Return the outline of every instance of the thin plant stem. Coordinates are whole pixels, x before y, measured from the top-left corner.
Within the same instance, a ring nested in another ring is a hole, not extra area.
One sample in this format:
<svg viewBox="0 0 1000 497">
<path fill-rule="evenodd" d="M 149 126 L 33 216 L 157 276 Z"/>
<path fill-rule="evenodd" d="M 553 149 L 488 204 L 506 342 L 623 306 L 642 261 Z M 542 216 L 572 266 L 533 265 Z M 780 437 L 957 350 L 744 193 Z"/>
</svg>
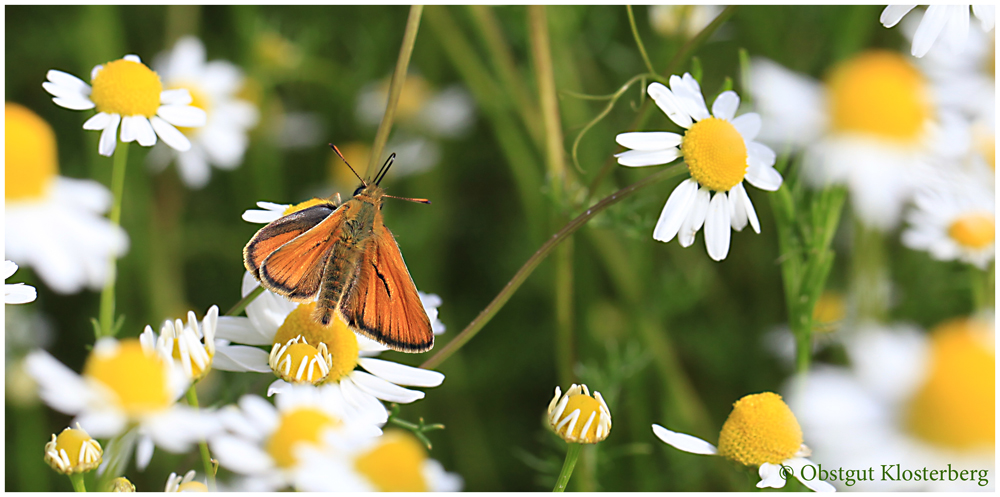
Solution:
<svg viewBox="0 0 1000 497">
<path fill-rule="evenodd" d="M 994 304 L 995 288 L 995 267 L 992 263 L 985 269 L 980 269 L 973 265 L 969 265 L 969 272 L 973 306 L 973 311 L 980 311 L 993 308 Z"/>
<path fill-rule="evenodd" d="M 101 294 L 99 315 L 100 325 L 100 334 L 97 338 L 112 336 L 115 317 L 115 294 L 116 266 L 117 256 L 112 253 L 109 257 L 107 276 L 107 280 Z M 113 201 L 109 218 L 114 227 L 120 226 L 121 208 L 124 186 L 129 144 L 119 142 L 113 158 L 112 181 L 112 187 Z"/>
<path fill-rule="evenodd" d="M 584 225 L 597 214 L 646 187 L 676 176 L 684 172 L 687 167 L 683 164 L 677 164 L 655 173 L 604 198 L 573 219 L 547 241 L 532 255 L 498 294 L 463 331 L 437 353 L 421 365 L 422 368 L 434 368 L 463 346 L 483 328 L 505 304 L 527 278 L 556 246 Z"/>
<path fill-rule="evenodd" d="M 582 448 L 582 444 L 576 443 L 569 443 L 565 460 L 552 492 L 564 492 L 567 486 Z"/>
<path fill-rule="evenodd" d="M 259 285 L 246 295 L 224 314 L 226 316 L 235 316 L 243 312 L 249 303 L 256 299 L 259 295 L 263 293 L 264 288 Z"/>
<path fill-rule="evenodd" d="M 647 68 L 650 73 L 656 73 L 645 49 L 644 45 L 638 32 L 632 7 L 631 5 L 626 5 L 628 17 L 633 35 L 643 60 Z"/>
<path fill-rule="evenodd" d="M 215 472 L 207 443 L 204 439 L 199 441 L 199 447 L 205 473 L 207 478 L 209 491 L 216 492 L 216 485 Z M 187 392 L 187 398 L 188 404 L 196 410 L 200 410 L 195 385 L 191 385 Z"/>
<path fill-rule="evenodd" d="M 376 136 L 365 177 L 372 180 L 381 160 L 381 156 L 391 130 L 399 98 L 403 88 L 410 59 L 418 30 L 423 9 L 423 5 L 413 5 L 410 9 L 397 62 L 390 83 L 388 98 L 385 112 L 378 128 Z"/>
<path fill-rule="evenodd" d="M 69 479 L 70 479 L 75 492 L 87 492 L 84 481 L 84 473 L 73 473 L 68 475 Z"/>
<path fill-rule="evenodd" d="M 855 217 L 854 230 L 854 245 L 851 277 L 857 306 L 856 315 L 860 321 L 871 320 L 884 323 L 888 315 L 890 283 L 887 266 L 887 258 L 884 235 L 880 232 L 863 224 L 860 220 Z"/>
</svg>

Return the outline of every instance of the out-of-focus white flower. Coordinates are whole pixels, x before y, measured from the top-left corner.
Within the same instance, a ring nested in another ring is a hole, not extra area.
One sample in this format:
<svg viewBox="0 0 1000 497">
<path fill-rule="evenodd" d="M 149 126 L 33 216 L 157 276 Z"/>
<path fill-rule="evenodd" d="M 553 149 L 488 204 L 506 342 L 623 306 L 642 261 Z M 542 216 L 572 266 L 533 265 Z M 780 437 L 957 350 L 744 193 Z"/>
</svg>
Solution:
<svg viewBox="0 0 1000 497">
<path fill-rule="evenodd" d="M 183 151 L 158 146 L 149 156 L 150 165 L 162 169 L 171 159 L 176 159 L 180 176 L 190 188 L 203 188 L 210 179 L 212 165 L 224 170 L 233 170 L 240 165 L 248 145 L 248 131 L 258 122 L 258 111 L 252 103 L 236 97 L 244 82 L 243 73 L 236 65 L 224 60 L 206 61 L 205 47 L 197 37 L 188 36 L 178 40 L 171 51 L 157 56 L 153 65 L 168 90 L 187 90 L 192 99 L 190 105 L 203 111 L 207 116 L 204 126 L 193 128 L 183 127 L 179 130 L 192 141 L 190 149 Z"/>
<path fill-rule="evenodd" d="M 121 59 L 95 66 L 91 72 L 91 85 L 70 74 L 56 70 L 49 70 L 43 88 L 54 97 L 53 102 L 62 107 L 74 110 L 86 110 L 96 108 L 98 113 L 83 124 L 84 130 L 102 130 L 99 146 L 99 154 L 111 157 L 117 145 L 119 124 L 121 128 L 120 140 L 125 143 L 136 141 L 142 146 L 153 146 L 158 137 L 174 149 L 184 151 L 190 149 L 191 143 L 176 127 L 196 127 L 205 125 L 206 117 L 204 110 L 190 105 L 193 97 L 185 90 L 164 90 L 159 75 L 145 66 L 137 55 L 126 55 Z"/>
<path fill-rule="evenodd" d="M 649 14 L 650 24 L 657 33 L 663 36 L 673 36 L 679 33 L 683 34 L 685 38 L 692 38 L 714 20 L 722 11 L 724 7 L 717 5 L 664 5 L 653 5 L 649 7 Z"/>
<path fill-rule="evenodd" d="M 786 385 L 786 398 L 797 414 L 816 457 L 831 467 L 876 468 L 875 481 L 859 481 L 849 489 L 862 491 L 917 490 L 990 490 L 996 486 L 990 474 L 994 465 L 995 423 L 995 353 L 993 316 L 988 314 L 944 322 L 929 334 L 905 325 L 886 326 L 862 325 L 850 333 L 844 343 L 852 366 L 846 367 L 819 366 Z M 903 471 L 918 472 L 924 468 L 938 471 L 932 480 L 899 477 Z M 878 478 L 886 468 L 892 478 Z M 957 477 L 964 470 L 966 478 Z"/>
<path fill-rule="evenodd" d="M 960 53 L 969 34 L 970 14 L 970 6 L 972 12 L 979 21 L 983 32 L 990 32 L 995 26 L 995 5 L 967 5 L 929 5 L 912 39 L 911 54 L 916 57 L 924 57 L 940 37 L 944 46 L 953 53 Z M 892 28 L 917 5 L 889 5 L 883 11 L 879 20 L 885 27 Z"/>
<path fill-rule="evenodd" d="M 175 365 L 183 371 L 190 381 L 199 381 L 211 370 L 212 362 L 216 352 L 215 333 L 218 317 L 218 307 L 213 305 L 207 312 L 200 327 L 194 312 L 189 311 L 186 325 L 179 319 L 172 321 L 166 320 L 157 335 L 148 324 L 140 337 L 140 341 L 147 351 L 154 351 L 167 360 L 176 361 Z"/>
<path fill-rule="evenodd" d="M 770 148 L 754 140 L 761 128 L 761 117 L 753 112 L 735 116 L 741 100 L 734 91 L 725 91 L 717 97 L 710 114 L 698 83 L 690 74 L 670 76 L 670 89 L 659 83 L 649 84 L 648 94 L 675 124 L 686 130 L 683 135 L 667 132 L 630 132 L 617 135 L 616 142 L 630 150 L 616 155 L 620 165 L 634 167 L 667 164 L 683 156 L 692 177 L 680 183 L 669 196 L 654 229 L 653 238 L 667 243 L 676 236 L 683 247 L 693 245 L 696 232 L 704 225 L 707 252 L 713 260 L 720 261 L 728 256 L 731 228 L 740 231 L 749 223 L 756 233 L 760 232 L 759 222 L 752 203 L 743 186 L 744 179 L 754 186 L 767 191 L 776 191 L 782 183 L 782 177 L 774 168 L 775 154 Z"/>
<path fill-rule="evenodd" d="M 48 287 L 59 293 L 75 293 L 86 287 L 97 290 L 105 284 L 110 256 L 122 256 L 128 249 L 128 239 L 123 229 L 113 225 L 101 215 L 110 209 L 112 197 L 107 188 L 95 181 L 59 177 L 55 135 L 49 124 L 24 106 L 7 102 L 5 108 L 5 256 L 20 264 L 31 266 Z"/>
<path fill-rule="evenodd" d="M 5 283 L 5 304 L 19 304 L 31 302 L 35 300 L 37 296 L 36 288 L 22 283 L 7 284 L 6 279 L 12 276 L 19 266 L 8 260 L 4 260 L 3 271 Z"/>
</svg>

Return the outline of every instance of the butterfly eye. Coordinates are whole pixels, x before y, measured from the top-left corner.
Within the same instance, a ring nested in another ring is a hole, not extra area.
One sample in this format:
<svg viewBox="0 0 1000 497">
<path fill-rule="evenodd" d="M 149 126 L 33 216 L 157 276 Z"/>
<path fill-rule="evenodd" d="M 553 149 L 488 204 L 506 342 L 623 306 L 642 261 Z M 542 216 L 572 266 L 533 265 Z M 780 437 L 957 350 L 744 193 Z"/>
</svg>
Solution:
<svg viewBox="0 0 1000 497">
<path fill-rule="evenodd" d="M 364 188 L 364 185 L 360 186 L 354 191 L 353 196 L 356 196 L 360 194 Z"/>
</svg>

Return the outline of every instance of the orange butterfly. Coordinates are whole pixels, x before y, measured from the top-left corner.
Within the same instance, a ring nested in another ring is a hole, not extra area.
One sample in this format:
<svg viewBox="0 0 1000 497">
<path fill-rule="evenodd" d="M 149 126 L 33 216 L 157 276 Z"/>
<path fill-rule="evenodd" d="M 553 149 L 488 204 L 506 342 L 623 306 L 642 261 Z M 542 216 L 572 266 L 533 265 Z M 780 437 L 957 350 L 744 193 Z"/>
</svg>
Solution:
<svg viewBox="0 0 1000 497">
<path fill-rule="evenodd" d="M 352 199 L 340 204 L 338 194 L 324 202 L 287 215 L 264 226 L 253 236 L 244 249 L 244 265 L 266 289 L 297 302 L 318 301 L 313 318 L 324 326 L 331 323 L 335 309 L 351 328 L 393 350 L 416 353 L 432 349 L 434 338 L 430 322 L 393 236 L 384 225 L 381 213 L 382 199 L 388 197 L 430 204 L 427 199 L 411 199 L 386 195 L 378 185 L 394 161 L 393 153 L 376 175 L 371 185 L 355 173 L 362 182 Z M 330 144 L 343 161 L 350 167 L 339 150 Z"/>
</svg>

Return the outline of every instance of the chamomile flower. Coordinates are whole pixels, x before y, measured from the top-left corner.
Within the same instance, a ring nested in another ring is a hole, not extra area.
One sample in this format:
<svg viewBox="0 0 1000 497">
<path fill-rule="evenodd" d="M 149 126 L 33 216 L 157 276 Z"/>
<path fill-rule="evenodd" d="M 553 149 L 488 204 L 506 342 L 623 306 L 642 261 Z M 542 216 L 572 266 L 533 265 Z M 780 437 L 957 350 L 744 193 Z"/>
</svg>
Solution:
<svg viewBox="0 0 1000 497">
<path fill-rule="evenodd" d="M 111 492 L 137 492 L 134 484 L 125 477 L 116 477 L 111 483 Z"/>
<path fill-rule="evenodd" d="M 208 488 L 206 484 L 195 480 L 196 474 L 195 470 L 190 470 L 182 476 L 172 472 L 169 476 L 163 492 L 208 492 Z"/>
<path fill-rule="evenodd" d="M 573 384 L 563 396 L 558 385 L 555 390 L 555 394 L 548 407 L 547 415 L 550 426 L 554 432 L 566 441 L 571 443 L 592 444 L 602 441 L 609 435 L 612 422 L 610 410 L 599 392 L 595 391 L 592 397 L 586 385 Z"/>
<path fill-rule="evenodd" d="M 332 491 L 427 492 L 456 492 L 462 490 L 463 480 L 459 475 L 447 472 L 441 463 L 428 457 L 427 449 L 411 432 L 396 429 L 385 431 L 381 437 L 355 439 L 349 444 L 333 442 L 324 450 L 315 447 L 304 450 L 308 456 L 299 473 L 299 489 L 305 491 Z M 345 468 L 344 477 L 331 478 L 325 470 L 330 467 Z"/>
<path fill-rule="evenodd" d="M 158 336 L 148 324 L 140 337 L 140 342 L 147 351 L 155 351 L 165 358 L 176 362 L 175 366 L 180 368 L 191 382 L 195 382 L 203 378 L 211 370 L 212 362 L 216 352 L 215 333 L 218 317 L 218 307 L 213 305 L 208 311 L 200 327 L 194 312 L 189 311 L 186 326 L 180 319 L 164 321 Z"/>
<path fill-rule="evenodd" d="M 12 276 L 19 266 L 9 260 L 5 260 L 3 266 L 3 271 L 5 283 L 5 304 L 19 304 L 31 302 L 35 300 L 37 295 L 36 289 L 32 286 L 21 283 L 7 284 L 6 279 Z"/>
<path fill-rule="evenodd" d="M 247 317 L 220 317 L 216 337 L 238 344 L 217 347 L 216 369 L 263 372 L 271 371 L 280 378 L 269 387 L 269 395 L 290 389 L 294 384 L 306 383 L 340 390 L 352 411 L 368 413 L 383 422 L 387 421 L 387 413 L 380 400 L 408 404 L 424 397 L 424 392 L 404 388 L 400 385 L 426 387 L 439 386 L 445 377 L 440 373 L 378 359 L 374 356 L 387 349 L 379 343 L 352 332 L 340 318 L 336 319 L 328 326 L 322 326 L 312 318 L 316 302 L 297 304 L 269 291 L 265 291 L 246 307 Z M 242 294 L 247 295 L 259 285 L 248 271 L 243 277 Z M 270 354 L 250 351 L 248 346 L 270 346 Z M 239 362 L 222 360 L 223 356 L 239 358 Z"/>
<path fill-rule="evenodd" d="M 57 70 L 48 70 L 47 81 L 42 84 L 43 88 L 53 96 L 53 102 L 62 107 L 74 110 L 87 110 L 96 108 L 98 113 L 84 123 L 83 128 L 87 130 L 102 130 L 99 146 L 99 154 L 110 157 L 116 148 L 119 125 L 121 125 L 120 140 L 125 143 L 136 141 L 142 146 L 153 146 L 159 138 L 176 150 L 185 151 L 191 148 L 191 143 L 175 126 L 192 127 L 203 126 L 206 121 L 205 111 L 191 105 L 192 97 L 187 90 L 165 90 L 158 74 L 144 65 L 137 55 L 127 55 L 123 58 L 93 67 L 90 85 L 73 75 Z"/>
<path fill-rule="evenodd" d="M 940 36 L 943 45 L 947 47 L 953 53 L 960 52 L 968 36 L 970 20 L 970 6 L 972 12 L 979 21 L 983 32 L 990 32 L 995 26 L 995 5 L 930 5 L 924 14 L 913 38 L 911 54 L 916 57 L 924 57 Z M 880 17 L 880 21 L 885 27 L 890 28 L 894 26 L 917 5 L 889 5 L 883 11 Z"/>
<path fill-rule="evenodd" d="M 956 122 L 945 118 L 937 111 L 927 79 L 909 59 L 896 52 L 871 49 L 837 64 L 831 71 L 824 85 L 763 59 L 755 59 L 751 65 L 751 87 L 757 106 L 768 122 L 777 124 L 763 133 L 761 139 L 779 146 L 790 145 L 804 149 L 803 175 L 816 189 L 839 183 L 847 186 L 855 214 L 867 227 L 887 232 L 898 224 L 903 208 L 918 186 L 928 181 L 931 164 L 937 157 L 954 156 L 960 153 L 956 144 L 948 138 L 954 135 Z"/>
<path fill-rule="evenodd" d="M 128 249 L 128 239 L 123 229 L 110 223 L 102 214 L 110 209 L 112 197 L 109 190 L 96 181 L 73 179 L 59 176 L 55 135 L 51 127 L 35 113 L 20 105 L 8 102 L 5 106 L 5 255 L 19 264 L 32 267 L 46 285 L 61 294 L 75 293 L 84 288 L 99 289 L 103 287 L 107 274 L 109 256 L 122 256 Z"/>
<path fill-rule="evenodd" d="M 676 236 L 683 247 L 693 245 L 696 232 L 704 225 L 706 246 L 709 256 L 719 262 L 728 255 L 731 229 L 740 231 L 749 223 L 756 233 L 760 232 L 759 222 L 752 203 L 743 186 L 744 179 L 754 186 L 767 191 L 776 191 L 782 183 L 782 176 L 774 169 L 775 155 L 770 148 L 753 140 L 761 129 L 761 117 L 753 112 L 735 116 L 740 103 L 740 97 L 733 91 L 725 91 L 716 98 L 710 115 L 697 81 L 687 72 L 683 77 L 670 76 L 670 89 L 659 83 L 649 84 L 648 94 L 673 122 L 686 130 L 683 135 L 669 132 L 630 132 L 617 135 L 616 142 L 630 150 L 616 155 L 619 164 L 633 167 L 667 164 L 683 156 L 692 177 L 680 183 L 669 196 L 654 229 L 653 238 L 666 243 Z"/>
<path fill-rule="evenodd" d="M 693 38 L 722 12 L 723 7 L 718 5 L 669 5 L 662 4 L 649 6 L 649 18 L 652 29 L 662 36 L 668 37 L 683 34 L 686 39 Z"/>
<path fill-rule="evenodd" d="M 706 455 L 718 455 L 745 466 L 757 466 L 761 481 L 755 485 L 759 488 L 783 488 L 787 477 L 794 475 L 807 487 L 815 491 L 835 491 L 834 487 L 825 481 L 803 479 L 802 467 L 814 465 L 808 458 L 810 451 L 803 443 L 803 433 L 795 416 L 779 395 L 771 392 L 764 392 L 745 396 L 736 402 L 720 433 L 718 447 L 691 435 L 673 432 L 659 425 L 652 425 L 654 434 L 665 443 L 685 452 Z"/>
<path fill-rule="evenodd" d="M 139 440 L 136 456 L 137 466 L 141 469 L 147 465 L 156 445 L 171 452 L 185 452 L 193 445 L 215 431 L 217 424 L 214 417 L 175 403 L 187 388 L 188 382 L 183 372 L 158 355 L 148 351 L 135 339 L 117 340 L 110 338 L 102 338 L 96 342 L 84 365 L 82 375 L 75 373 L 44 351 L 36 351 L 29 354 L 27 360 L 28 371 L 39 385 L 41 398 L 51 407 L 66 414 L 77 415 L 75 420 L 96 437 L 114 437 L 134 427 L 138 428 Z"/>
<path fill-rule="evenodd" d="M 99 443 L 95 440 L 77 423 L 76 428 L 66 428 L 57 436 L 53 434 L 50 441 L 45 446 L 44 460 L 56 471 L 67 475 L 77 473 L 88 472 L 98 467 L 102 461 L 103 451 Z"/>
<path fill-rule="evenodd" d="M 907 215 L 908 227 L 902 234 L 903 244 L 913 249 L 927 251 L 937 260 L 959 260 L 985 269 L 994 258 L 995 248 L 995 193 L 993 187 L 994 175 L 987 171 L 984 165 L 966 170 L 954 170 L 942 175 L 942 179 L 918 191 L 914 199 L 914 207 Z"/>
<path fill-rule="evenodd" d="M 322 448 L 331 443 L 338 446 L 350 445 L 349 441 L 378 437 L 382 433 L 371 418 L 352 415 L 340 389 L 327 387 L 315 388 L 298 385 L 276 397 L 276 406 L 255 395 L 244 395 L 237 405 L 227 406 L 219 411 L 219 417 L 226 431 L 210 439 L 212 453 L 222 466 L 246 477 L 237 486 L 250 491 L 274 491 L 297 485 L 296 480 L 300 468 L 310 460 L 304 448 Z M 343 474 L 349 476 L 353 471 L 344 465 L 331 465 L 323 468 L 322 474 L 334 481 L 340 481 Z"/>
<path fill-rule="evenodd" d="M 815 454 L 832 467 L 875 467 L 878 475 L 882 464 L 890 467 L 890 477 L 856 483 L 851 489 L 865 491 L 910 490 L 990 490 L 995 487 L 993 472 L 995 457 L 995 337 L 993 315 L 986 314 L 951 320 L 939 325 L 928 334 L 911 326 L 901 325 L 886 326 L 864 325 L 852 331 L 845 343 L 850 367 L 820 366 L 788 384 L 786 398 L 797 413 Z M 932 481 L 899 478 L 896 464 L 900 471 L 922 468 L 954 470 L 955 478 L 939 477 Z M 982 470 L 981 475 L 968 478 L 968 470 Z M 957 477 L 963 469 L 966 475 L 964 480 Z"/>
<path fill-rule="evenodd" d="M 179 173 L 185 184 L 191 188 L 203 188 L 210 179 L 212 165 L 224 170 L 233 170 L 240 165 L 248 145 L 248 130 L 258 122 L 258 111 L 254 105 L 237 97 L 244 80 L 242 71 L 230 62 L 222 60 L 207 62 L 204 44 L 197 38 L 189 36 L 179 39 L 171 51 L 156 57 L 153 66 L 162 79 L 164 87 L 168 90 L 186 89 L 191 97 L 190 106 L 203 110 L 207 116 L 204 126 L 195 128 L 181 127 L 180 131 L 192 142 L 189 150 L 181 151 L 166 147 L 158 147 L 148 156 L 152 167 L 163 169 L 172 159 L 176 159 Z"/>
</svg>

